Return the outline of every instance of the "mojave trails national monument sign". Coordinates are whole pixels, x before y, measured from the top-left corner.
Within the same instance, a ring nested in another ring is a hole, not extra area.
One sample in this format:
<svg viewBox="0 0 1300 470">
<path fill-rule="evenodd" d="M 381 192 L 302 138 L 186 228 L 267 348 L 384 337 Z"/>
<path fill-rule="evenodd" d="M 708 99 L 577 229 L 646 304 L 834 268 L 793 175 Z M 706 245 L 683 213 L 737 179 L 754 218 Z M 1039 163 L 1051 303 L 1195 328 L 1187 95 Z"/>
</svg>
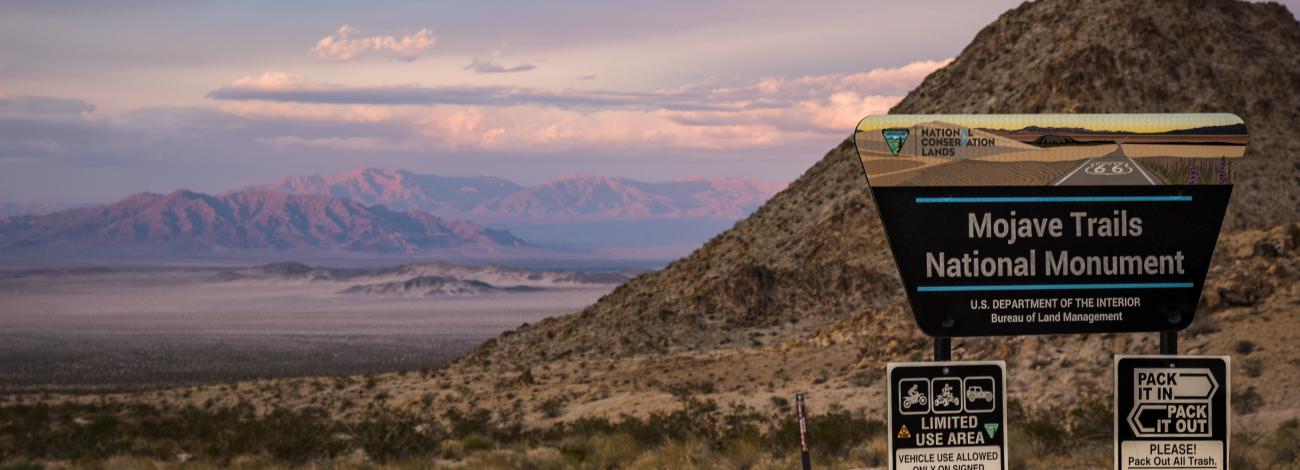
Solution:
<svg viewBox="0 0 1300 470">
<path fill-rule="evenodd" d="M 1178 331 L 1191 324 L 1246 141 L 1246 126 L 1232 114 L 1111 114 L 1107 115 L 882 115 L 863 118 L 855 133 L 856 145 L 918 326 L 929 335 L 938 337 L 1105 332 Z"/>
</svg>

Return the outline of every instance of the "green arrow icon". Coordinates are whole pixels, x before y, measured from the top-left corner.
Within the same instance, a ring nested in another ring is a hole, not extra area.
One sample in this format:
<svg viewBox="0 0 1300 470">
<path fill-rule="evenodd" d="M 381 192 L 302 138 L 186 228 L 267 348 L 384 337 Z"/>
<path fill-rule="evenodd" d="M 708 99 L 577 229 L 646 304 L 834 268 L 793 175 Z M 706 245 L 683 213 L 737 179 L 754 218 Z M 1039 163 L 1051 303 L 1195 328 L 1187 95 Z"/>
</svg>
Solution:
<svg viewBox="0 0 1300 470">
<path fill-rule="evenodd" d="M 999 427 L 999 423 L 994 422 L 992 423 L 985 423 L 984 427 L 990 439 L 994 437 Z"/>
</svg>

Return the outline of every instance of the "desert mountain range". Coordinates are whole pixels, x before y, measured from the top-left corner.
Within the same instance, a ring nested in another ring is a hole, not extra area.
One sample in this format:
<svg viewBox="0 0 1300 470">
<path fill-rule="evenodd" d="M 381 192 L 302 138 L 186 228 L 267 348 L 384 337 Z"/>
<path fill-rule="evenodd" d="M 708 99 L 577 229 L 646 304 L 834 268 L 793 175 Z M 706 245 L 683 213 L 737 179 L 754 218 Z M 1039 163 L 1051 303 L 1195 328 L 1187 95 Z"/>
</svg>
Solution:
<svg viewBox="0 0 1300 470">
<path fill-rule="evenodd" d="M 507 221 L 545 221 L 549 222 L 681 218 L 738 219 L 750 213 L 785 185 L 780 183 L 739 178 L 690 178 L 665 182 L 646 182 L 629 179 L 587 175 L 572 175 L 554 179 L 532 186 L 523 186 L 497 177 L 447 177 L 414 173 L 402 170 L 362 168 L 350 172 L 327 176 L 298 176 L 282 178 L 255 188 L 301 194 L 326 195 L 351 199 L 368 205 L 381 204 L 393 210 L 420 210 L 444 217 L 486 222 Z"/>
<path fill-rule="evenodd" d="M 526 244 L 505 227 L 485 228 L 478 223 L 549 224 L 678 220 L 678 229 L 711 234 L 720 226 L 750 213 L 784 184 L 739 178 L 690 178 L 666 182 L 644 182 L 630 179 L 583 175 L 566 176 L 527 187 L 496 177 L 449 177 L 417 174 L 401 170 L 365 168 L 332 176 L 285 177 L 272 182 L 215 196 L 182 190 L 167 194 L 139 193 L 107 205 L 7 204 L 0 206 L 0 252 L 19 255 L 154 256 L 246 256 L 261 251 L 277 252 L 296 251 L 312 256 L 336 252 L 357 253 L 412 254 L 452 248 L 470 256 L 492 256 L 498 247 L 517 247 Z M 543 243 L 592 236 L 591 226 L 575 226 L 566 232 L 548 231 Z M 601 235 L 617 243 L 622 235 L 615 232 Z M 663 237 L 669 226 L 648 237 Z"/>
<path fill-rule="evenodd" d="M 446 220 L 421 211 L 396 212 L 379 205 L 368 206 L 351 200 L 324 196 L 253 190 L 215 196 L 182 190 L 167 194 L 139 193 L 109 205 L 66 210 L 45 215 L 26 215 L 0 219 L 0 251 L 22 254 L 131 254 L 154 255 L 209 254 L 240 250 L 307 251 L 331 251 L 373 253 L 416 253 L 439 249 L 471 249 L 478 251 L 520 246 L 524 243 L 507 232 L 488 229 L 469 222 Z"/>
</svg>

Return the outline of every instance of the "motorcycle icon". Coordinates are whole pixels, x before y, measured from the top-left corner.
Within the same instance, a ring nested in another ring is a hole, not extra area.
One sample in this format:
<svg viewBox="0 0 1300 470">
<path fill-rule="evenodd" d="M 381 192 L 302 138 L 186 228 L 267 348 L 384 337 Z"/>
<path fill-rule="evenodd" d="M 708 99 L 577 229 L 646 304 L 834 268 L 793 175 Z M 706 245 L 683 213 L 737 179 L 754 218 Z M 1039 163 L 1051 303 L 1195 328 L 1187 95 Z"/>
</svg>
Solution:
<svg viewBox="0 0 1300 470">
<path fill-rule="evenodd" d="M 928 398 L 925 395 L 918 392 L 918 385 L 912 385 L 908 390 L 905 397 L 903 398 L 902 405 L 903 408 L 910 408 L 915 405 L 926 406 Z"/>
</svg>

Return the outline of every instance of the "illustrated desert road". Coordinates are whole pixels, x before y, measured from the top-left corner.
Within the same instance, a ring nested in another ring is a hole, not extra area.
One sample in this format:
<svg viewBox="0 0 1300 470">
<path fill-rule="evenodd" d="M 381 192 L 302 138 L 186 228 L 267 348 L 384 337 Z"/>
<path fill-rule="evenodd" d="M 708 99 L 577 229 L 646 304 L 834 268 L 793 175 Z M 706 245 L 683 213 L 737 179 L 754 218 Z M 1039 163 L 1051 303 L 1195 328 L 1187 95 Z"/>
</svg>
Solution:
<svg viewBox="0 0 1300 470">
<path fill-rule="evenodd" d="M 1052 182 L 1051 186 L 1091 186 L 1114 185 L 1159 185 L 1164 183 L 1158 176 L 1154 176 L 1143 168 L 1136 162 L 1123 153 L 1122 144 L 1120 144 L 1115 151 L 1107 155 L 1086 160 L 1062 177 Z"/>
</svg>

